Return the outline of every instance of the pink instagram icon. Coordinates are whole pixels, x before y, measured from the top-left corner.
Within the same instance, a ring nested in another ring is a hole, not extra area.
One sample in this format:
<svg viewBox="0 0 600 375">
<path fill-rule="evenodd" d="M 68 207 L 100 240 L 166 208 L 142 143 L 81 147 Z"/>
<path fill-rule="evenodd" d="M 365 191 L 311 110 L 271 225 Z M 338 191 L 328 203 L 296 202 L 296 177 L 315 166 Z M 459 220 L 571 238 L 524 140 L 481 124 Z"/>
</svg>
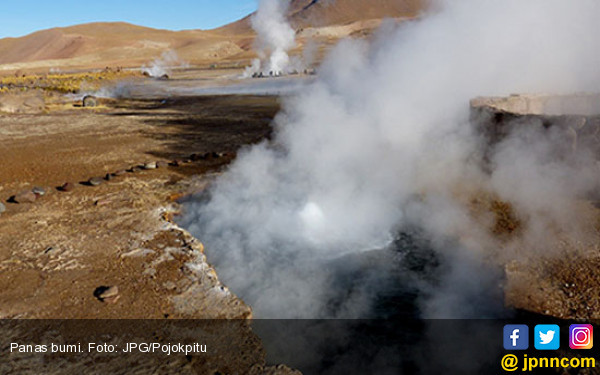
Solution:
<svg viewBox="0 0 600 375">
<path fill-rule="evenodd" d="M 593 346 L 593 326 L 589 324 L 574 324 L 570 325 L 569 332 L 569 345 L 571 349 L 591 349 Z"/>
</svg>

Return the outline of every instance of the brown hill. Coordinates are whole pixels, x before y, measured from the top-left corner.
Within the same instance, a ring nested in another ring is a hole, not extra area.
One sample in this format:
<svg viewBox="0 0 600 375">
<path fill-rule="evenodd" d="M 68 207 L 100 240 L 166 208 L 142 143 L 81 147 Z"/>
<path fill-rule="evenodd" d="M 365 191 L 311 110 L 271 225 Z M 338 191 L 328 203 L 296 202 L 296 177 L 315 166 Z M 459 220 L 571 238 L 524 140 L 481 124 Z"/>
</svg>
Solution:
<svg viewBox="0 0 600 375">
<path fill-rule="evenodd" d="M 4 69 L 8 68 L 63 67 L 122 65 L 135 65 L 142 64 L 160 56 L 163 51 L 176 50 L 184 60 L 206 60 L 238 53 L 242 50 L 231 41 L 199 30 L 182 31 L 178 32 L 148 28 L 124 23 L 93 23 L 69 27 L 40 31 L 21 38 L 8 38 L 0 40 L 0 63 Z"/>
<path fill-rule="evenodd" d="M 250 15 L 241 20 L 214 30 L 205 31 L 199 30 L 173 31 L 153 29 L 119 22 L 115 23 L 94 23 L 62 28 L 57 28 L 41 31 L 19 38 L 6 38 L 0 40 L 0 70 L 64 68 L 100 67 L 117 65 L 126 66 L 135 66 L 150 62 L 168 50 L 175 50 L 181 59 L 194 64 L 204 64 L 224 60 L 249 59 L 254 34 L 250 26 Z M 421 8 L 422 0 L 292 0 L 288 16 L 297 30 L 308 28 L 312 31 L 306 36 L 325 35 L 329 38 L 343 37 L 363 27 L 372 28 L 374 24 L 362 25 L 361 21 L 393 17 L 414 17 Z M 328 30 L 324 35 L 314 30 L 333 25 L 345 25 L 345 29 Z M 348 28 L 351 23 L 356 25 Z"/>
<path fill-rule="evenodd" d="M 291 0 L 289 11 L 289 17 L 293 25 L 297 29 L 309 27 L 320 27 L 336 25 L 343 25 L 363 20 L 390 18 L 411 18 L 417 16 L 424 5 L 425 0 L 312 0 Z M 252 33 L 250 22 L 252 14 L 238 21 L 215 30 L 230 35 L 236 35 Z"/>
<path fill-rule="evenodd" d="M 398 18 L 401 17 L 413 17 L 417 15 L 422 8 L 423 1 L 419 0 L 333 0 L 292 0 L 290 9 L 292 22 L 297 28 L 304 27 L 319 27 L 335 25 L 342 25 L 358 21 L 373 19 L 380 19 L 388 17 Z"/>
</svg>

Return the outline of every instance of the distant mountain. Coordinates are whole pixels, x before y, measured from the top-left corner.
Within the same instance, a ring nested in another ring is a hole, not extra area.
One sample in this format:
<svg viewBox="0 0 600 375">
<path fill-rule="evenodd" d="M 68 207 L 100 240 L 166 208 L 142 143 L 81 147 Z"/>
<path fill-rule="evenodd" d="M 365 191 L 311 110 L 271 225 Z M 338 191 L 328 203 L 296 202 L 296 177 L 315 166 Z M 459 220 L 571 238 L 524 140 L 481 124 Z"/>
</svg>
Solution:
<svg viewBox="0 0 600 375">
<path fill-rule="evenodd" d="M 293 25 L 297 29 L 309 27 L 322 27 L 336 25 L 343 25 L 364 20 L 389 18 L 411 18 L 417 16 L 422 9 L 426 0 L 292 0 L 289 11 L 289 17 Z M 252 32 L 250 22 L 251 14 L 241 20 L 217 29 L 218 31 L 229 34 L 246 34 Z"/>
<path fill-rule="evenodd" d="M 197 30 L 175 32 L 166 30 L 160 30 L 123 23 L 92 23 L 77 26 L 44 30 L 19 38 L 6 38 L 0 40 L 0 68 L 12 67 L 17 68 L 54 67 L 73 67 L 88 66 L 101 67 L 111 65 L 133 65 L 142 64 L 160 56 L 163 51 L 176 50 L 182 59 L 199 60 L 219 59 L 242 51 L 235 43 L 225 38 L 216 36 L 208 32 Z"/>
<path fill-rule="evenodd" d="M 374 19 L 380 19 L 388 17 L 413 17 L 417 15 L 422 8 L 423 1 L 417 0 L 292 0 L 290 8 L 291 13 L 290 17 L 293 23 L 297 27 L 319 27 L 335 25 L 341 25 L 353 22 Z"/>
<path fill-rule="evenodd" d="M 148 28 L 125 23 L 93 23 L 69 27 L 44 30 L 23 37 L 0 39 L 0 70 L 64 68 L 84 68 L 111 66 L 137 66 L 150 62 L 168 50 L 175 50 L 180 58 L 191 63 L 208 63 L 226 60 L 246 59 L 252 57 L 251 49 L 254 33 L 250 26 L 250 15 L 241 20 L 214 30 L 190 30 L 178 32 Z M 341 29 L 333 33 L 329 30 L 328 37 L 333 38 L 344 36 L 362 27 L 359 21 L 374 20 L 390 17 L 413 17 L 418 14 L 423 0 L 292 0 L 289 12 L 289 17 L 294 27 L 299 31 L 306 28 L 315 29 L 334 26 L 343 26 L 354 23 L 359 26 Z"/>
</svg>

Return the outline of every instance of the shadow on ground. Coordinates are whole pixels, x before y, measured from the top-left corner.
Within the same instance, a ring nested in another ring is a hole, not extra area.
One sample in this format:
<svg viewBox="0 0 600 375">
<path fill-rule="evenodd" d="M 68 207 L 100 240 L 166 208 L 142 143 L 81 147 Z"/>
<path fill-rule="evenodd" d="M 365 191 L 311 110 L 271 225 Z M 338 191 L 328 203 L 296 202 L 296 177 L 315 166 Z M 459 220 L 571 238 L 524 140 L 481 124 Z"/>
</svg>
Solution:
<svg viewBox="0 0 600 375">
<path fill-rule="evenodd" d="M 162 149 L 149 150 L 148 154 L 161 158 L 170 159 L 186 158 L 192 153 L 202 154 L 215 152 L 222 153 L 234 153 L 242 146 L 255 143 L 271 136 L 271 122 L 281 106 L 277 97 L 235 95 L 228 96 L 172 97 L 165 99 L 141 100 L 121 100 L 115 103 L 114 107 L 123 110 L 117 113 L 110 113 L 106 116 L 138 116 L 149 126 L 142 132 L 143 136 L 159 141 Z"/>
</svg>

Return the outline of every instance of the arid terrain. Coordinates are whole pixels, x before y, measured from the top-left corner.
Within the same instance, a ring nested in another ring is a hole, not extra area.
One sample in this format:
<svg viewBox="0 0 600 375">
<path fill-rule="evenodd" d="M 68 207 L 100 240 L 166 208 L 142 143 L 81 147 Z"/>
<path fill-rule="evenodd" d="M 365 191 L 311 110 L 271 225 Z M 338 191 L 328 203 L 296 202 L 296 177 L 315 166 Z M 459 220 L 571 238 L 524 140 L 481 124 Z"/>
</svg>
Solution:
<svg viewBox="0 0 600 375">
<path fill-rule="evenodd" d="M 0 177 L 0 319 L 235 319 L 238 323 L 226 323 L 219 329 L 214 324 L 201 331 L 211 347 L 221 348 L 208 357 L 180 357 L 166 361 L 134 356 L 126 360 L 144 374 L 147 370 L 180 373 L 208 373 L 295 374 L 287 366 L 266 367 L 264 349 L 244 321 L 252 317 L 252 309 L 221 283 L 204 254 L 203 244 L 173 222 L 181 209 L 178 199 L 203 190 L 236 155 L 238 148 L 266 139 L 272 131 L 270 123 L 281 104 L 276 96 L 194 94 L 194 89 L 237 85 L 236 78 L 256 55 L 253 49 L 255 36 L 249 17 L 215 30 L 166 31 L 123 23 L 98 23 L 43 30 L 23 37 L 0 39 Z M 418 15 L 419 3 L 378 0 L 375 8 L 353 0 L 336 3 L 294 0 L 288 14 L 298 37 L 292 54 L 301 55 L 308 44 L 316 45 L 315 64 L 341 37 L 368 37 L 387 17 L 400 20 Z M 30 327 L 3 325 L 5 338 L 33 340 L 50 332 L 34 324 Z M 76 363 L 58 356 L 45 366 L 46 373 L 77 372 L 87 362 Z M 90 340 L 95 330 L 89 323 L 82 329 L 60 327 L 61 340 Z M 157 63 L 168 64 L 170 80 L 160 82 L 142 75 L 142 68 Z M 1 372 L 30 372 L 29 357 L 12 357 L 11 363 L 0 363 Z M 128 366 L 120 361 L 106 361 L 98 370 L 113 374 Z M 83 99 L 87 93 L 96 93 L 91 105 Z M 146 341 L 144 330 L 130 335 Z M 146 328 L 157 332 L 168 327 L 160 325 Z M 192 334 L 199 326 L 191 330 L 178 328 L 178 332 Z M 117 324 L 112 332 L 130 331 Z M 108 332 L 108 324 L 100 323 L 102 334 Z M 95 364 L 103 358 L 91 357 Z"/>
<path fill-rule="evenodd" d="M 266 96 L 174 96 L 166 90 L 144 88 L 197 87 L 240 74 L 242 69 L 255 54 L 252 49 L 255 36 L 248 17 L 219 29 L 173 32 L 120 23 L 100 23 L 45 30 L 24 37 L 0 39 L 0 89 L 1 93 L 0 140 L 3 167 L 0 192 L 7 211 L 1 214 L 0 249 L 0 316 L 36 318 L 120 318 L 211 317 L 246 318 L 252 311 L 220 284 L 202 253 L 202 244 L 174 225 L 170 219 L 178 210 L 176 199 L 204 188 L 211 176 L 234 158 L 237 148 L 259 141 L 270 134 L 270 122 L 280 106 L 277 98 Z M 420 3 L 379 0 L 376 7 L 352 0 L 333 3 L 297 0 L 291 3 L 288 15 L 299 37 L 295 53 L 300 54 L 307 41 L 317 42 L 323 51 L 342 37 L 368 35 L 387 17 L 401 19 L 417 16 Z M 142 76 L 139 68 L 171 50 L 191 69 L 179 69 L 169 82 L 158 82 Z M 135 86 L 145 99 L 101 99 L 97 107 L 83 107 L 82 95 L 121 82 Z M 99 287 L 118 286 L 118 302 L 109 305 L 93 294 Z M 32 203 L 16 203 L 13 197 L 36 187 L 42 187 L 45 193 Z M 187 266 L 200 260 L 206 269 L 200 272 Z M 144 164 L 159 162 L 158 169 L 144 169 Z M 91 186 L 90 178 L 102 178 L 100 186 Z M 240 69 L 218 71 L 217 66 Z M 59 189 L 68 182 L 70 189 Z M 66 75 L 60 72 L 78 70 Z"/>
<path fill-rule="evenodd" d="M 83 108 L 81 101 L 50 95 L 43 113 L 16 113 L 0 116 L 0 144 L 3 182 L 0 191 L 5 210 L 0 216 L 0 319 L 204 319 L 233 319 L 239 323 L 213 324 L 198 332 L 204 341 L 218 350 L 210 357 L 188 358 L 181 356 L 165 361 L 155 357 L 131 357 L 137 371 L 160 371 L 172 373 L 200 373 L 237 372 L 259 374 L 280 374 L 295 373 L 285 367 L 265 368 L 265 353 L 248 326 L 240 323 L 252 317 L 251 309 L 218 280 L 216 273 L 204 256 L 202 243 L 174 224 L 173 217 L 180 211 L 179 198 L 202 190 L 221 169 L 234 158 L 237 148 L 266 138 L 270 132 L 269 122 L 279 108 L 278 98 L 267 96 L 175 97 L 157 100 L 101 100 L 97 107 Z M 105 338 L 109 328 L 104 322 L 95 327 L 87 323 L 83 329 L 60 326 L 60 340 L 89 340 L 101 331 Z M 22 326 L 12 328 L 9 323 L 1 328 L 5 338 L 38 340 L 48 332 L 34 322 L 29 329 Z M 76 363 L 56 355 L 44 369 L 48 373 L 76 372 L 87 360 Z M 0 364 L 1 371 L 26 373 L 31 365 L 27 356 Z M 17 203 L 10 198 L 35 187 L 45 192 L 31 203 Z M 176 326 L 183 340 L 194 336 L 199 326 Z M 102 371 L 116 373 L 123 367 L 123 361 L 107 361 Z M 121 339 L 128 328 L 116 323 L 110 332 Z M 130 332 L 138 340 L 148 340 L 144 327 Z M 158 324 L 151 329 L 158 331 L 169 328 Z"/>
<path fill-rule="evenodd" d="M 195 292 L 193 272 L 183 266 L 188 262 L 202 256 L 202 246 L 172 225 L 168 219 L 176 211 L 174 199 L 201 187 L 209 177 L 200 177 L 206 173 L 215 172 L 232 158 L 238 146 L 259 141 L 269 133 L 268 122 L 277 109 L 277 100 L 270 97 L 207 97 L 203 98 L 173 98 L 166 101 L 114 101 L 97 108 L 61 108 L 36 115 L 27 114 L 2 117 L 3 185 L 1 189 L 4 202 L 14 195 L 39 185 L 47 192 L 32 204 L 5 203 L 8 211 L 2 214 L 1 253 L 2 317 L 152 318 L 193 316 L 210 317 L 243 317 L 251 314 L 235 297 L 218 289 L 218 281 L 209 282 L 217 299 L 198 307 L 185 306 L 186 298 L 176 296 Z M 122 297 L 118 304 L 101 304 L 93 294 L 96 287 L 118 285 Z M 104 177 L 120 170 L 130 170 L 96 187 L 84 185 L 91 177 Z M 158 161 L 169 163 L 181 161 L 180 167 L 160 165 L 158 169 L 131 172 L 131 168 Z M 62 192 L 56 188 L 68 182 L 73 183 L 74 191 Z M 239 308 L 219 307 L 215 302 L 222 298 L 224 304 L 238 304 Z M 206 153 L 210 153 L 208 158 L 199 160 Z"/>
<path fill-rule="evenodd" d="M 245 69 L 256 56 L 253 46 L 256 38 L 249 17 L 214 30 L 165 31 L 123 23 L 97 23 L 40 31 L 25 37 L 0 39 L 0 319 L 225 319 L 245 323 L 253 318 L 252 308 L 223 283 L 205 255 L 202 238 L 196 238 L 175 223 L 187 197 L 202 192 L 235 160 L 240 149 L 269 139 L 283 99 L 278 95 L 315 79 L 308 70 L 293 77 L 240 80 Z M 481 256 L 502 274 L 501 293 L 507 308 L 564 319 L 596 319 L 600 317 L 600 283 L 597 278 L 600 211 L 597 196 L 591 195 L 571 203 L 570 214 L 582 223 L 575 238 L 554 227 L 544 239 L 553 247 L 542 252 L 519 250 L 531 244 L 520 238 L 529 218 L 519 216 L 520 208 L 464 185 L 465 191 L 455 193 L 492 240 L 497 251 Z M 575 152 L 578 147 L 600 144 L 600 125 L 597 96 L 548 98 L 516 95 L 505 98 L 475 98 L 471 103 L 472 124 L 482 126 L 491 146 L 508 134 L 508 128 L 524 119 L 561 130 L 561 152 Z M 287 16 L 296 34 L 296 47 L 289 53 L 299 57 L 310 43 L 318 47 L 311 68 L 318 68 L 321 59 L 341 38 L 370 38 L 387 17 L 398 23 L 417 17 L 424 1 L 325 1 L 293 0 Z M 265 350 L 245 324 L 233 333 L 242 341 L 240 353 L 231 363 L 184 359 L 164 364 L 162 370 L 175 373 L 207 373 L 296 374 L 286 366 L 266 367 Z M 156 79 L 142 73 L 142 67 L 172 51 L 177 57 L 166 76 Z M 567 111 L 568 103 L 575 103 L 577 114 Z M 468 244 L 472 233 L 463 233 Z"/>
</svg>

